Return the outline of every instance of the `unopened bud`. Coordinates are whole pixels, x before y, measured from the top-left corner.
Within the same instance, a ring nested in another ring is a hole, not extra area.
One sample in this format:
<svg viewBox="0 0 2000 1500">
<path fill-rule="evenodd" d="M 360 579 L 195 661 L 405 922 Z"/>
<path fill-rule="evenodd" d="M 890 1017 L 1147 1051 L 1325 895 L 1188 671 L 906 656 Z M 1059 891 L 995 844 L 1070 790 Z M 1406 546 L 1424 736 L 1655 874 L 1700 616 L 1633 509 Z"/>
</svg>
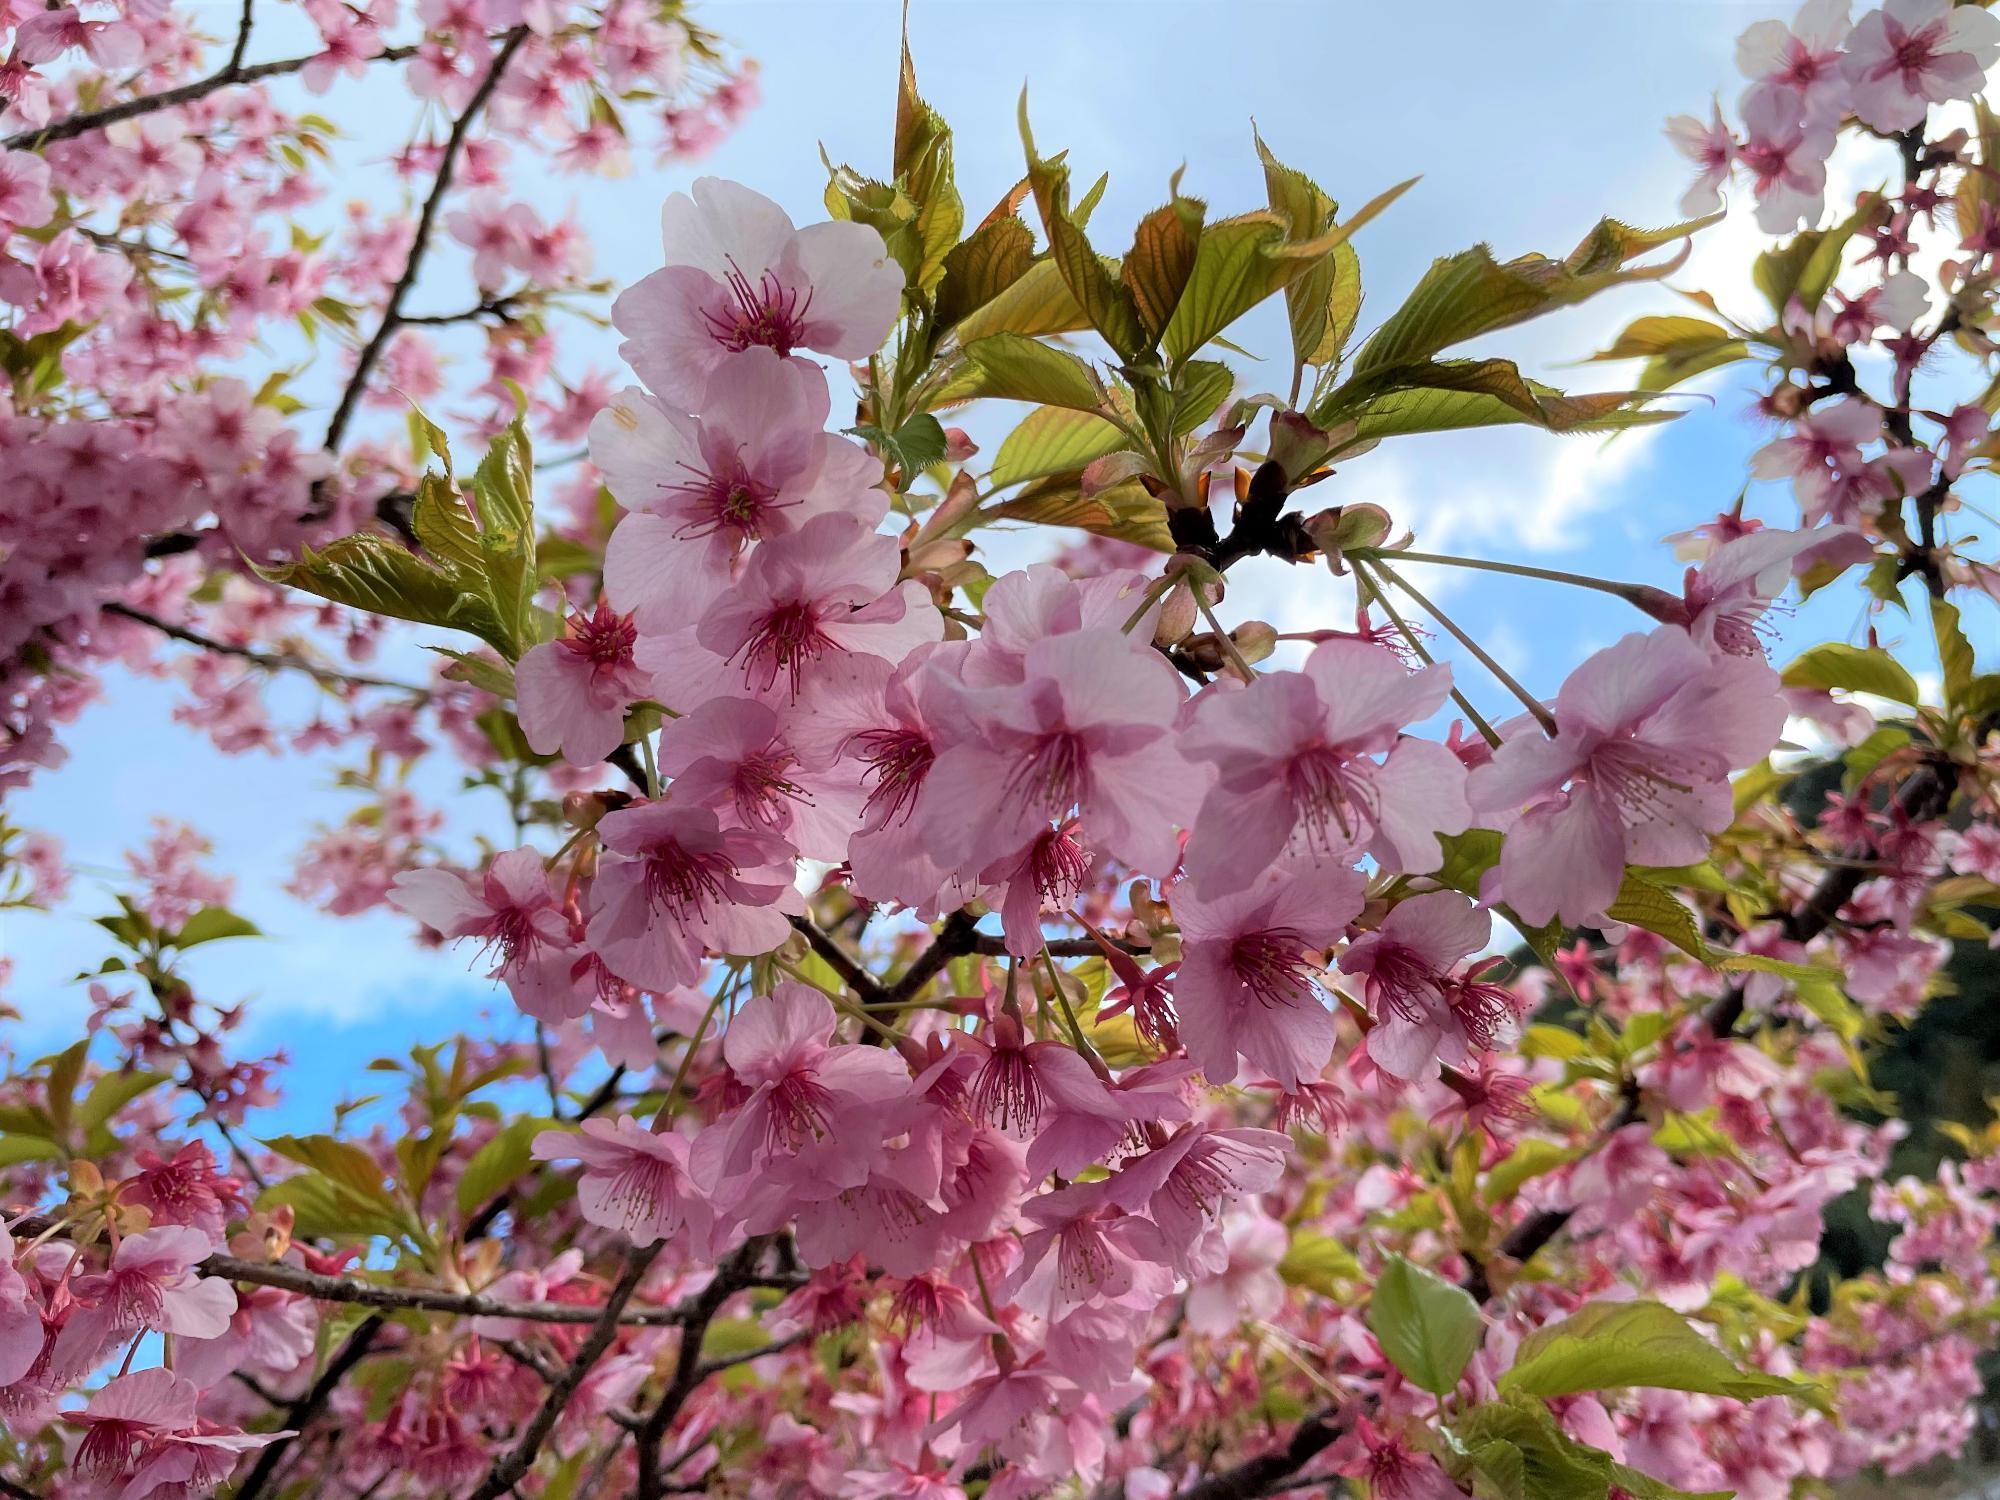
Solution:
<svg viewBox="0 0 2000 1500">
<path fill-rule="evenodd" d="M 1341 556 L 1351 549 L 1377 547 L 1388 538 L 1393 524 L 1389 514 L 1379 506 L 1363 502 L 1324 509 L 1306 520 L 1306 530 L 1333 570 L 1339 573 Z"/>
<path fill-rule="evenodd" d="M 945 459 L 952 463 L 964 463 L 978 452 L 978 447 L 964 429 L 956 427 L 944 429 L 946 442 Z"/>
<path fill-rule="evenodd" d="M 1185 639 L 1194 628 L 1198 618 L 1198 606 L 1188 582 L 1184 578 L 1170 589 L 1162 601 L 1152 637 L 1154 646 L 1165 648 L 1176 645 Z"/>
<path fill-rule="evenodd" d="M 1245 622 L 1232 629 L 1230 636 L 1237 648 L 1238 653 L 1246 663 L 1255 664 L 1269 658 L 1278 644 L 1279 634 L 1272 624 L 1254 620 Z"/>
<path fill-rule="evenodd" d="M 1269 460 L 1279 465 L 1288 481 L 1295 486 L 1304 482 L 1322 466 L 1331 451 L 1330 436 L 1296 412 L 1278 412 L 1271 417 L 1269 428 Z"/>
<path fill-rule="evenodd" d="M 628 793 L 609 789 L 593 791 L 574 791 L 565 795 L 562 806 L 564 820 L 567 825 L 580 831 L 593 830 L 605 815 L 631 805 L 632 799 Z"/>
</svg>

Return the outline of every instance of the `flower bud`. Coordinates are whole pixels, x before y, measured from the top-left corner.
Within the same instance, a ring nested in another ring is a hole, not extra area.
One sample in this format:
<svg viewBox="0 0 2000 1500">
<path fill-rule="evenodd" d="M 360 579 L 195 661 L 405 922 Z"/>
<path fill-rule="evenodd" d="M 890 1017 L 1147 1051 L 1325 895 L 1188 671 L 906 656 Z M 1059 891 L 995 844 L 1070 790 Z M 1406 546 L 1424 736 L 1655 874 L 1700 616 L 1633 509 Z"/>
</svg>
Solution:
<svg viewBox="0 0 2000 1500">
<path fill-rule="evenodd" d="M 1305 520 L 1305 529 L 1315 545 L 1325 556 L 1330 569 L 1336 573 L 1344 572 L 1341 564 L 1342 555 L 1349 549 L 1379 546 L 1390 534 L 1392 522 L 1387 512 L 1379 506 L 1364 502 L 1324 509 Z"/>
<path fill-rule="evenodd" d="M 1265 622 L 1253 620 L 1244 622 L 1231 630 L 1230 637 L 1245 662 L 1254 665 L 1270 657 L 1278 642 L 1279 634 L 1275 627 Z"/>
<path fill-rule="evenodd" d="M 564 820 L 567 825 L 580 831 L 593 830 L 605 815 L 631 805 L 632 799 L 628 793 L 609 789 L 593 791 L 573 791 L 564 796 L 562 806 Z"/>
<path fill-rule="evenodd" d="M 1198 617 L 1198 606 L 1189 583 L 1183 578 L 1169 590 L 1163 599 L 1153 634 L 1153 645 L 1164 648 L 1173 646 L 1184 640 L 1194 628 Z"/>
</svg>

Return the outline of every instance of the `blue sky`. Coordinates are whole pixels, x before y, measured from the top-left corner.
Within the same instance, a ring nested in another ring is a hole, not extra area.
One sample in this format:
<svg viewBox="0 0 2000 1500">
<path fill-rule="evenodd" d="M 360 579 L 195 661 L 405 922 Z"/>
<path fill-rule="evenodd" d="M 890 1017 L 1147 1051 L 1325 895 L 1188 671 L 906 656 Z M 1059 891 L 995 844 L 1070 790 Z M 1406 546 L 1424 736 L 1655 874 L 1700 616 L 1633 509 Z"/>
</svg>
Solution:
<svg viewBox="0 0 2000 1500">
<path fill-rule="evenodd" d="M 1040 147 L 1068 149 L 1079 178 L 1110 172 L 1110 189 L 1093 222 L 1107 248 L 1163 197 L 1172 171 L 1218 215 L 1263 204 L 1250 118 L 1276 153 L 1350 206 L 1417 172 L 1424 180 L 1361 236 L 1366 328 L 1392 308 L 1433 257 L 1488 239 L 1499 253 L 1566 252 L 1602 213 L 1649 225 L 1672 219 L 1687 173 L 1660 133 L 1663 117 L 1736 92 L 1731 53 L 1736 32 L 1779 7 L 1703 0 L 1557 0 L 1537 6 L 1296 4 L 1084 3 L 916 0 L 909 26 L 923 90 L 955 126 L 959 184 L 976 215 L 1020 175 L 1014 105 L 1025 80 Z M 115 676 L 106 697 L 69 730 L 72 760 L 12 801 L 11 818 L 61 835 L 81 870 L 71 902 L 57 915 L 0 913 L 0 949 L 14 958 L 19 1055 L 30 1058 L 72 1038 L 83 1008 L 70 976 L 104 956 L 87 918 L 110 907 L 107 880 L 155 813 L 194 824 L 215 840 L 218 866 L 238 878 L 238 905 L 272 936 L 206 948 L 190 972 L 218 1000 L 250 999 L 249 1039 L 304 1059 L 288 1124 L 305 1124 L 351 1084 L 367 1058 L 474 1022 L 500 998 L 455 955 L 415 951 L 401 918 L 324 919 L 281 890 L 307 828 L 347 812 L 329 757 L 223 757 L 171 717 L 172 687 Z M 1680 568 L 1657 540 L 1730 504 L 1760 432 L 1726 384 L 1679 422 L 1610 443 L 1512 430 L 1409 439 L 1355 461 L 1320 490 L 1327 500 L 1383 504 L 1427 546 L 1675 585 Z M 656 265 L 658 202 L 702 171 L 739 178 L 780 200 L 802 221 L 821 216 L 819 147 L 870 172 L 884 170 L 895 88 L 897 5 L 815 2 L 710 4 L 700 16 L 761 62 L 765 103 L 705 164 L 657 169 L 642 159 L 624 180 L 545 179 L 534 192 L 551 211 L 575 202 L 602 274 L 627 284 Z M 1456 575 L 1441 584 L 1459 618 L 1536 690 L 1548 691 L 1583 653 L 1643 623 L 1599 595 Z M 1573 367 L 1638 313 L 1674 303 L 1663 288 L 1639 288 L 1477 344 L 1569 389 L 1617 387 L 1615 367 Z M 1343 623 L 1344 597 L 1326 572 L 1260 563 L 1234 579 L 1231 610 L 1282 624 Z M 380 159 L 415 117 L 399 79 L 387 72 L 340 88 L 317 107 L 340 122 L 371 121 L 358 154 Z M 1746 270 L 1757 237 L 1741 213 L 1706 234 L 1677 284 L 1710 286 L 1729 304 L 1751 307 Z M 1281 385 L 1288 375 L 1276 316 L 1258 314 L 1231 335 L 1273 361 L 1244 367 L 1242 389 Z M 419 287 L 412 310 L 448 310 L 465 304 L 464 258 L 446 246 Z M 449 842 L 469 854 L 474 834 L 502 834 L 496 800 L 457 797 Z M 1855 614 L 1843 604 L 1792 621 L 1793 645 L 1852 630 Z M 615 336 L 584 332 L 567 358 L 615 365 Z M 347 198 L 388 190 L 379 172 L 344 178 L 328 216 Z M 298 36 L 274 18 L 252 56 L 283 56 Z M 1780 522 L 1795 514 L 1784 491 L 1760 486 L 1752 507 Z M 296 718 L 313 689 L 279 685 L 280 719 Z M 419 787 L 442 798 L 456 778 L 440 764 Z M 1507 711 L 1490 682 L 1467 678 L 1482 706 Z"/>
</svg>

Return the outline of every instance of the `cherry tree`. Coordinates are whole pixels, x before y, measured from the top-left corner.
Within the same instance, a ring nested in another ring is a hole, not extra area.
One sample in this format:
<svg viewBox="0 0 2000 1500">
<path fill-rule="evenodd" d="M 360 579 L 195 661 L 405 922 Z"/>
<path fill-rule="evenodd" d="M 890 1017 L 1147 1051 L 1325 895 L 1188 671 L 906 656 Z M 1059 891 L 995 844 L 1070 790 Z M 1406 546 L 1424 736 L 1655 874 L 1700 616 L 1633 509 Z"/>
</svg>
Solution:
<svg viewBox="0 0 2000 1500">
<path fill-rule="evenodd" d="M 1409 183 L 1348 211 L 1257 139 L 1268 203 L 1222 217 L 1178 188 L 1118 243 L 1021 109 L 1024 175 L 975 220 L 906 49 L 885 162 L 830 170 L 826 221 L 801 226 L 752 186 L 705 177 L 663 205 L 661 266 L 610 302 L 630 379 L 554 375 L 553 326 L 593 288 L 576 235 L 505 196 L 501 141 L 601 166 L 668 89 L 667 150 L 688 153 L 747 104 L 747 74 L 678 11 L 422 8 L 419 40 L 390 46 L 394 15 L 310 10 L 320 45 L 292 62 L 250 64 L 251 12 L 219 70 L 165 17 L 48 10 L 12 17 L 5 175 L 8 408 L 9 779 L 49 763 L 102 661 L 174 670 L 222 748 L 355 742 L 366 811 L 305 850 L 299 883 L 337 913 L 393 907 L 421 940 L 470 945 L 523 1024 L 381 1060 L 399 1128 L 253 1135 L 285 1075 L 234 1045 L 235 1011 L 187 977 L 190 949 L 255 939 L 192 829 L 156 828 L 95 956 L 90 1035 L 12 1072 L 0 1098 L 0 1491 L 17 1495 L 733 1496 L 1242 1498 L 1352 1487 L 1383 1498 L 1774 1496 L 1957 1454 L 1974 1428 L 1995 1321 L 2000 1126 L 1963 1126 L 1936 1172 L 1901 1173 L 1902 1122 L 1869 1067 L 1991 932 L 2000 897 L 1993 602 L 1977 480 L 1990 465 L 1998 123 L 1978 96 L 2000 27 L 1981 6 L 1899 0 L 1863 16 L 1818 0 L 1741 38 L 1739 104 L 1668 125 L 1700 171 L 1677 225 L 1596 224 L 1568 255 L 1450 254 L 1364 332 L 1357 236 Z M 1773 434 L 1750 463 L 1760 504 L 1676 517 L 1681 589 L 1428 550 L 1402 519 L 1348 493 L 1379 443 L 1499 423 L 1598 435 L 1671 419 L 1676 388 L 1722 368 L 1755 383 Z M 414 216 L 355 221 L 341 251 L 277 235 L 332 132 L 274 114 L 257 80 L 295 70 L 313 87 L 387 60 L 440 112 L 406 154 Z M 1673 277 L 1735 182 L 1757 200 L 1759 309 L 1681 287 L 1693 311 L 1639 317 L 1605 351 L 1631 388 L 1565 393 L 1476 348 L 1484 336 L 1621 287 Z M 1540 699 L 1447 610 L 1452 569 L 1613 596 L 1631 626 Z M 255 389 L 218 368 L 274 319 L 355 351 L 322 440 L 281 375 Z M 431 754 L 465 761 L 467 796 L 506 793 L 517 846 L 464 848 L 389 768 Z M 1281 632 L 1234 569 L 1260 557 L 1319 580 L 1321 624 Z M 492 377 L 448 417 L 427 323 L 481 326 Z M 434 319 L 406 305 L 439 230 L 468 250 L 473 307 Z M 1283 394 L 1246 385 L 1229 333 L 1266 301 L 1284 307 Z M 1821 1253 L 1829 1206 L 1859 1201 L 1888 1232 L 1882 1256 L 1845 1274 Z M 54 900 L 66 871 L 49 833 L 7 830 L 12 900 Z M 1848 639 L 1778 642 L 1774 614 L 1844 593 L 1862 622 Z M 257 691 L 273 673 L 316 677 L 336 710 L 281 732 Z M 404 683 L 363 670 L 388 631 L 436 648 L 435 680 Z M 1829 209 L 1838 152 L 1901 175 Z M 955 423 L 972 402 L 1015 418 L 990 458 Z M 407 430 L 347 442 L 357 411 L 408 399 Z M 994 535 L 1027 529 L 1046 560 L 1002 570 Z M 552 486 L 535 453 L 548 442 L 588 454 Z"/>
</svg>

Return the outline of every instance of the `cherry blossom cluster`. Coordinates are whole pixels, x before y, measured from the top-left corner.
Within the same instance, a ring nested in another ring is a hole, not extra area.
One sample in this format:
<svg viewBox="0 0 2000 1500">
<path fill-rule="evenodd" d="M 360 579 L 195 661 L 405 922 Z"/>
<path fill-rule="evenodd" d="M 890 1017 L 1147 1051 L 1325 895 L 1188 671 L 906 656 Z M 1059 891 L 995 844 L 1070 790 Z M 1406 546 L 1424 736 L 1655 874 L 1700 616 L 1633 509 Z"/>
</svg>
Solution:
<svg viewBox="0 0 2000 1500">
<path fill-rule="evenodd" d="M 967 234 L 943 122 L 901 77 L 893 183 L 834 170 L 835 222 L 801 226 L 750 188 L 706 178 L 663 210 L 664 263 L 612 306 L 637 385 L 530 398 L 527 417 L 587 451 L 609 501 L 538 533 L 528 446 L 495 362 L 494 410 L 454 413 L 496 440 L 477 477 L 455 477 L 442 432 L 415 418 L 415 454 L 328 442 L 269 531 L 216 506 L 162 445 L 236 421 L 243 484 L 292 433 L 271 393 L 169 377 L 134 410 L 19 409 L 28 454 L 97 434 L 67 462 L 105 476 L 165 464 L 88 527 L 188 493 L 192 545 L 135 549 L 48 608 L 98 616 L 88 648 L 146 664 L 162 623 L 179 632 L 203 727 L 227 751 L 275 749 L 253 674 L 307 672 L 335 691 L 294 747 L 363 737 L 393 764 L 444 751 L 510 800 L 520 846 L 452 860 L 456 829 L 377 766 L 365 814 L 313 838 L 294 887 L 339 914 L 389 903 L 490 970 L 520 1018 L 373 1065 L 388 1118 L 308 1136 L 257 1131 L 289 1061 L 244 1052 L 235 1005 L 190 978 L 189 949 L 254 938 L 193 829 L 157 824 L 92 955 L 90 1036 L 0 1082 L 0 1478 L 60 1497 L 566 1495 L 1240 1500 L 1347 1482 L 1385 1500 L 1524 1493 L 1525 1473 L 1607 1500 L 1727 1491 L 1764 1500 L 1957 1455 L 1980 1420 L 1979 1358 L 1999 1333 L 2000 1127 L 1953 1121 L 1941 1165 L 1870 1073 L 1992 949 L 2000 900 L 2000 677 L 1988 652 L 1995 574 L 1961 493 L 1991 462 L 1984 405 L 1993 276 L 1980 243 L 1989 129 L 1931 137 L 1929 107 L 1972 97 L 1998 36 L 1981 8 L 1895 3 L 1855 24 L 1820 2 L 1744 37 L 1746 143 L 1714 127 L 1703 193 L 1746 166 L 1766 210 L 1815 227 L 1759 264 L 1770 317 L 1641 317 L 1604 355 L 1647 359 L 1646 392 L 1753 359 L 1769 365 L 1755 478 L 1790 482 L 1798 526 L 1760 522 L 1747 499 L 1679 536 L 1679 590 L 1424 552 L 1342 485 L 1377 433 L 1506 420 L 1595 431 L 1651 419 L 1650 395 L 1562 396 L 1500 361 L 1439 358 L 1459 338 L 1653 272 L 1626 262 L 1673 239 L 1606 222 L 1570 258 L 1453 256 L 1354 350 L 1348 238 L 1393 192 L 1348 218 L 1261 143 L 1272 210 L 1214 223 L 1178 191 L 1117 263 L 1095 253 L 1062 164 L 1027 146 L 1028 178 Z M 576 85 L 660 78 L 659 39 L 620 9 L 587 24 L 527 11 L 424 15 L 411 80 L 453 115 L 550 132 Z M 1616 596 L 1636 626 L 1536 696 L 1412 581 L 1457 566 Z M 444 143 L 465 191 L 439 220 L 468 250 L 481 320 L 526 363 L 517 284 L 579 286 L 579 247 L 504 196 L 497 159 Z M 1284 294 L 1295 345 L 1294 395 L 1231 398 L 1231 370 L 1195 356 L 1256 299 Z M 1914 608 L 1938 671 L 1877 639 L 1775 644 L 1787 605 L 1846 580 L 1875 624 Z M 1279 637 L 1233 564 L 1254 553 L 1331 571 L 1342 624 Z M 354 410 L 377 378 L 424 388 L 401 301 L 412 245 L 385 232 Z M 1847 130 L 1895 137 L 1906 176 L 1823 228 L 1812 173 Z M 359 671 L 390 628 L 357 603 L 482 640 L 418 684 Z M 1098 537 L 995 577 L 974 538 L 989 519 L 1090 526 Z M 9 901 L 57 900 L 68 872 L 48 839 L 0 825 Z M 938 419 L 969 398 L 1035 403 L 979 481 L 970 442 Z M 329 16 L 309 84 L 381 54 L 389 18 Z M 1522 711 L 1486 715 L 1407 607 L 1465 647 Z M 221 567 L 224 539 L 328 602 L 310 605 Z M 105 49 L 125 33 L 34 17 L 20 29 Z M 1962 255 L 1919 277 L 1925 235 L 1963 230 Z M 570 152 L 594 160 L 622 139 L 591 111 Z M 1089 362 L 1045 336 L 1089 330 L 1117 357 Z M 344 635 L 350 662 L 330 667 L 305 633 Z M 47 629 L 18 645 L 49 685 Z M 1857 1217 L 1880 1226 L 1879 1249 L 1840 1242 Z M 42 507 L 105 490 L 58 482 Z"/>
<path fill-rule="evenodd" d="M 547 154 L 565 171 L 621 170 L 648 114 L 663 158 L 700 155 L 756 100 L 755 68 L 731 64 L 714 38 L 678 13 L 631 6 L 475 4 L 303 5 L 309 48 L 268 61 L 253 56 L 282 17 L 245 5 L 235 36 L 215 43 L 190 12 L 155 5 L 16 6 L 0 11 L 0 350 L 11 383 L 0 391 L 0 462 L 9 476 L 0 524 L 0 787 L 17 784 L 63 754 L 55 733 L 92 698 L 101 664 L 166 668 L 140 620 L 199 627 L 212 613 L 195 594 L 213 568 L 238 570 L 235 598 L 257 597 L 249 643 L 286 643 L 288 625 L 318 624 L 257 584 L 241 561 L 271 562 L 397 503 L 408 461 L 372 439 L 342 454 L 354 413 L 453 395 L 474 427 L 502 422 L 522 389 L 551 437 L 576 442 L 606 394 L 602 374 L 558 369 L 562 314 L 596 291 L 575 220 L 548 221 L 507 188 L 514 153 Z M 310 234 L 299 216 L 324 209 L 348 162 L 334 125 L 311 107 L 370 70 L 395 67 L 426 115 L 374 195 Z M 187 672 L 191 715 L 228 738 L 276 742 L 251 671 Z M 477 295 L 436 312 L 405 301 L 434 234 L 471 252 Z M 289 389 L 317 357 L 348 381 L 329 424 Z M 476 333 L 483 378 L 446 384 L 452 324 Z M 297 731 L 382 740 L 362 715 Z M 208 567 L 148 568 L 159 557 L 201 561 Z"/>
</svg>

